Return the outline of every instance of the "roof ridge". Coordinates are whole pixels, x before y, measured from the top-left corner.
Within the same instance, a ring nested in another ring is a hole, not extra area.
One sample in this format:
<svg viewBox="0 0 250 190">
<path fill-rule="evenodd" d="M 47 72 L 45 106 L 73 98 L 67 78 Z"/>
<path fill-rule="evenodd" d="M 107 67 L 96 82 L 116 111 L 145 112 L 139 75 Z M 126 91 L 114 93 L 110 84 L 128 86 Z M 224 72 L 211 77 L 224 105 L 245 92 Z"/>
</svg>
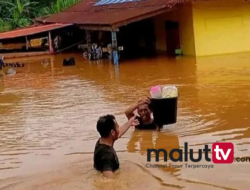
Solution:
<svg viewBox="0 0 250 190">
<path fill-rule="evenodd" d="M 175 5 L 175 3 L 168 4 L 164 3 L 160 3 L 162 4 L 157 4 L 141 5 L 141 4 L 136 6 L 132 6 L 120 7 L 111 7 L 113 6 L 109 7 L 109 6 L 96 7 L 89 9 L 77 11 L 66 11 L 63 13 L 71 13 L 88 12 L 93 12 L 104 11 L 104 7 L 106 12 L 106 10 L 118 10 L 127 9 L 125 10 L 130 9 L 137 9 L 143 7 L 143 8 L 152 7 L 157 7 L 162 6 L 162 8 L 167 7 L 171 7 L 171 5 Z"/>
<path fill-rule="evenodd" d="M 145 4 L 141 3 L 127 4 L 123 4 L 126 6 L 121 6 L 121 3 L 119 6 L 116 4 L 104 5 L 92 6 L 91 8 L 95 9 L 98 8 L 119 8 L 123 9 L 128 7 L 132 7 L 136 8 L 141 7 L 158 6 L 163 5 L 176 4 L 176 2 L 167 3 L 165 2 L 155 4 L 154 2 L 152 2 Z"/>
</svg>

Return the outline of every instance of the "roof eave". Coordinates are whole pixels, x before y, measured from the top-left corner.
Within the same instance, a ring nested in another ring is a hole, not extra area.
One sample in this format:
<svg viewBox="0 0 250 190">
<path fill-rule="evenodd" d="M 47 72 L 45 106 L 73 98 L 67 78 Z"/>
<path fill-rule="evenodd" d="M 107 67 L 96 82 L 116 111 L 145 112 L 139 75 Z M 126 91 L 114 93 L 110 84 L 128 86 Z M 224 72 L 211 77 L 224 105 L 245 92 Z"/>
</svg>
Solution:
<svg viewBox="0 0 250 190">
<path fill-rule="evenodd" d="M 170 7 L 166 6 L 163 6 L 162 8 L 155 11 L 154 11 L 147 13 L 146 13 L 142 15 L 121 21 L 120 22 L 112 23 L 112 27 L 117 28 L 122 27 L 120 26 L 125 26 L 131 23 L 135 22 L 149 18 L 165 13 L 169 11 L 173 11 L 171 10 L 175 9 L 174 6 Z"/>
</svg>

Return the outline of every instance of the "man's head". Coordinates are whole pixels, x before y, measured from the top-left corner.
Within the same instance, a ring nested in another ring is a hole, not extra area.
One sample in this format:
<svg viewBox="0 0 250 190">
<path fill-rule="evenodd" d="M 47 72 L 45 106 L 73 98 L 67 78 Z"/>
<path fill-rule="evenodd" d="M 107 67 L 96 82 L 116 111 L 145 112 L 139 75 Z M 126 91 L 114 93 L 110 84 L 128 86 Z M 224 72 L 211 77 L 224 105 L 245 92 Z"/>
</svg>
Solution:
<svg viewBox="0 0 250 190">
<path fill-rule="evenodd" d="M 151 111 L 148 104 L 147 103 L 143 103 L 145 104 L 140 104 L 142 105 L 138 106 L 138 113 L 143 122 L 147 122 L 151 120 Z"/>
<path fill-rule="evenodd" d="M 112 115 L 104 115 L 106 116 L 101 116 L 97 122 L 97 130 L 103 139 L 104 138 L 110 138 L 114 141 L 118 139 L 119 133 L 119 127 L 114 116 Z"/>
</svg>

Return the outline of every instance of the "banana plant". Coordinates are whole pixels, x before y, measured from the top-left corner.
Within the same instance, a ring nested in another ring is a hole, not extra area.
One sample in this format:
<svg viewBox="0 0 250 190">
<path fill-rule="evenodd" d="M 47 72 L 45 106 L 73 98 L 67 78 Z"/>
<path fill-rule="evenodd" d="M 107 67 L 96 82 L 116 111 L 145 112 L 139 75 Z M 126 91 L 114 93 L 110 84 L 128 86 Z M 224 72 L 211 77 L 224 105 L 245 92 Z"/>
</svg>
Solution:
<svg viewBox="0 0 250 190">
<path fill-rule="evenodd" d="M 5 6 L 8 7 L 9 12 L 9 16 L 1 20 L 3 20 L 7 23 L 11 25 L 11 29 L 17 28 L 18 27 L 22 27 L 30 25 L 32 21 L 32 17 L 35 17 L 37 12 L 36 8 L 34 8 L 37 3 L 38 2 L 31 2 L 28 0 L 15 0 L 14 2 L 4 1 L 0 1 L 0 4 Z"/>
</svg>

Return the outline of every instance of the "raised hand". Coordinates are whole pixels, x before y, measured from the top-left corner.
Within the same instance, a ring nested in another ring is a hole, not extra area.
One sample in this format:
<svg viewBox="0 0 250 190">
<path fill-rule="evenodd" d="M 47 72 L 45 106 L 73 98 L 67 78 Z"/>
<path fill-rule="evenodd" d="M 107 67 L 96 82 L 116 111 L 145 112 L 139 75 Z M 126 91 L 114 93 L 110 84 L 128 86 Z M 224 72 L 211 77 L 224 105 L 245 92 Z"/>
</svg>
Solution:
<svg viewBox="0 0 250 190">
<path fill-rule="evenodd" d="M 150 104 L 151 102 L 149 97 L 141 99 L 138 101 L 138 105 L 142 105 L 146 103 L 146 104 Z"/>
<path fill-rule="evenodd" d="M 129 122 L 131 126 L 135 126 L 139 125 L 139 122 L 137 118 L 136 120 L 136 116 L 133 116 L 133 117 L 129 119 Z"/>
</svg>

